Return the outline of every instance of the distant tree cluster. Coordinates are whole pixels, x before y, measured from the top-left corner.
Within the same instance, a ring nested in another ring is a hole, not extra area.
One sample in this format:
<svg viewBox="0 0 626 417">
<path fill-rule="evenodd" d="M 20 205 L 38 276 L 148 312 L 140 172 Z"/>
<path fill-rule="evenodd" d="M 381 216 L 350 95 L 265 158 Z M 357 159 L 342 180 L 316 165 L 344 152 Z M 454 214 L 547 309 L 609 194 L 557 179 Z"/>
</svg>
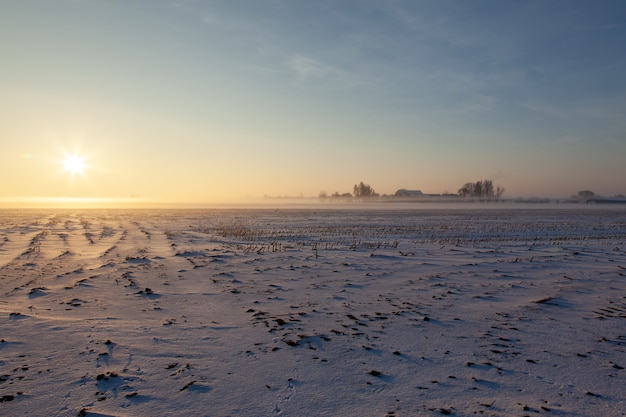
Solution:
<svg viewBox="0 0 626 417">
<path fill-rule="evenodd" d="M 353 190 L 354 197 L 361 198 L 366 198 L 377 197 L 379 196 L 370 185 L 360 182 L 357 186 L 357 184 L 354 185 Z"/>
<path fill-rule="evenodd" d="M 351 193 L 347 192 L 343 193 L 340 193 L 337 191 L 330 196 L 337 198 L 337 197 L 344 198 L 351 198 L 353 197 Z"/>
<path fill-rule="evenodd" d="M 577 195 L 577 198 L 581 200 L 588 200 L 593 198 L 597 196 L 596 195 L 593 191 L 589 190 L 581 190 L 583 191 L 579 191 Z"/>
<path fill-rule="evenodd" d="M 586 202 L 596 201 L 600 200 L 604 202 L 618 202 L 623 203 L 626 198 L 623 194 L 618 194 L 608 197 L 602 196 L 597 194 L 590 190 L 581 190 L 575 195 L 571 197 L 573 201 Z"/>
<path fill-rule="evenodd" d="M 444 198 L 450 198 L 459 197 L 480 199 L 486 201 L 499 199 L 505 191 L 503 187 L 494 185 L 492 180 L 488 179 L 474 182 L 469 182 L 459 189 L 457 194 L 443 193 L 445 194 L 425 194 L 417 190 L 412 190 L 400 189 L 392 196 L 383 195 L 382 198 L 398 197 L 413 198 L 426 197 L 431 198 L 435 197 Z M 353 185 L 353 193 L 337 191 L 329 195 L 325 191 L 321 191 L 317 197 L 323 200 L 330 198 L 345 200 L 357 199 L 361 200 L 382 197 L 376 192 L 373 187 L 363 182 Z"/>
<path fill-rule="evenodd" d="M 358 198 L 360 199 L 365 198 L 370 198 L 379 197 L 379 194 L 368 184 L 363 183 L 365 182 L 360 182 L 359 184 L 355 184 L 353 188 L 353 193 L 345 192 L 341 193 L 337 191 L 331 194 L 330 197 L 335 198 L 347 199 Z M 325 191 L 321 191 L 317 197 L 321 199 L 325 199 L 329 197 Z"/>
<path fill-rule="evenodd" d="M 483 199 L 499 199 L 504 192 L 504 188 L 500 186 L 494 187 L 492 180 L 488 180 L 477 181 L 473 183 L 469 182 L 464 185 L 458 190 L 458 194 L 462 197 L 467 197 Z"/>
</svg>

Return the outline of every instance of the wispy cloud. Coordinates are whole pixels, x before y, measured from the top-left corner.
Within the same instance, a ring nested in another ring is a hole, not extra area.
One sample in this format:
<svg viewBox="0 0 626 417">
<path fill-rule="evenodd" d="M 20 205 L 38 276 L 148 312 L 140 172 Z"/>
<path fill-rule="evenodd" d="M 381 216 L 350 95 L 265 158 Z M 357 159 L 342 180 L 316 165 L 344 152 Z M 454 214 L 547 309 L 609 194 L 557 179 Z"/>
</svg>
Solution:
<svg viewBox="0 0 626 417">
<path fill-rule="evenodd" d="M 322 82 L 340 88 L 361 88 L 367 85 L 371 87 L 366 77 L 356 72 L 344 69 L 338 66 L 331 65 L 324 61 L 300 54 L 294 54 L 285 60 L 287 69 L 297 80 L 304 82 Z"/>
<path fill-rule="evenodd" d="M 333 67 L 325 64 L 317 60 L 302 55 L 298 55 L 291 58 L 288 64 L 290 68 L 299 78 L 308 79 L 317 79 L 339 74 L 340 71 Z"/>
</svg>

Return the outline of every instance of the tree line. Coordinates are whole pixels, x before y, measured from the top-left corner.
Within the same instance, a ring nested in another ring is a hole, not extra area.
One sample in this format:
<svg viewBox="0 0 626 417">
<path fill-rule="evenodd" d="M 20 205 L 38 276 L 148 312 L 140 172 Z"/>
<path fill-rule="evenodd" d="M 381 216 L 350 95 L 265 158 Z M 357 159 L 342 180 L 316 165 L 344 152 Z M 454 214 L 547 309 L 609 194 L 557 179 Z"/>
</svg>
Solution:
<svg viewBox="0 0 626 417">
<path fill-rule="evenodd" d="M 462 197 L 467 197 L 483 199 L 498 199 L 501 197 L 505 190 L 503 187 L 499 186 L 494 187 L 493 181 L 487 179 L 482 181 L 470 182 L 466 183 L 458 190 L 458 194 Z"/>
<path fill-rule="evenodd" d="M 465 198 L 475 198 L 483 200 L 496 200 L 500 198 L 505 191 L 504 187 L 494 185 L 492 180 L 487 179 L 474 182 L 469 182 L 463 185 L 458 191 L 456 195 Z M 354 185 L 352 193 L 348 192 L 341 193 L 338 191 L 329 196 L 333 198 L 375 198 L 380 196 L 371 185 L 362 182 Z M 319 197 L 324 199 L 329 197 L 327 193 L 323 191 L 319 193 Z M 450 194 L 446 193 L 445 196 L 453 196 L 456 194 Z"/>
</svg>

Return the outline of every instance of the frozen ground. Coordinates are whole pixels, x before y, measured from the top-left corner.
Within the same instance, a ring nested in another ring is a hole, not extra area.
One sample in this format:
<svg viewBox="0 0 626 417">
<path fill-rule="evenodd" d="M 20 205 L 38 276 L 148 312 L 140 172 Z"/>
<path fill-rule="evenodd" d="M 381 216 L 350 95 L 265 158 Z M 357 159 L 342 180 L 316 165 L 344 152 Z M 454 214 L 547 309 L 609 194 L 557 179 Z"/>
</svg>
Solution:
<svg viewBox="0 0 626 417">
<path fill-rule="evenodd" d="M 378 210 L 36 211 L 0 211 L 0 416 L 384 416 L 623 416 L 626 402 L 626 209 L 613 207 L 600 209 Z"/>
</svg>

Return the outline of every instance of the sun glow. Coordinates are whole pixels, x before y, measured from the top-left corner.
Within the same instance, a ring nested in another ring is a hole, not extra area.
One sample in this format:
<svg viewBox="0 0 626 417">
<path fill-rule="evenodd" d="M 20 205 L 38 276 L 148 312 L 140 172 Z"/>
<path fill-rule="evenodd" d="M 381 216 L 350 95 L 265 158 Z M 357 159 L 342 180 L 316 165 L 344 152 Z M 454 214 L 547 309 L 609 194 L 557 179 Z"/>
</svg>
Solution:
<svg viewBox="0 0 626 417">
<path fill-rule="evenodd" d="M 77 154 L 71 155 L 66 155 L 63 163 L 64 169 L 73 175 L 78 174 L 83 174 L 86 167 L 85 159 L 81 156 Z"/>
</svg>

